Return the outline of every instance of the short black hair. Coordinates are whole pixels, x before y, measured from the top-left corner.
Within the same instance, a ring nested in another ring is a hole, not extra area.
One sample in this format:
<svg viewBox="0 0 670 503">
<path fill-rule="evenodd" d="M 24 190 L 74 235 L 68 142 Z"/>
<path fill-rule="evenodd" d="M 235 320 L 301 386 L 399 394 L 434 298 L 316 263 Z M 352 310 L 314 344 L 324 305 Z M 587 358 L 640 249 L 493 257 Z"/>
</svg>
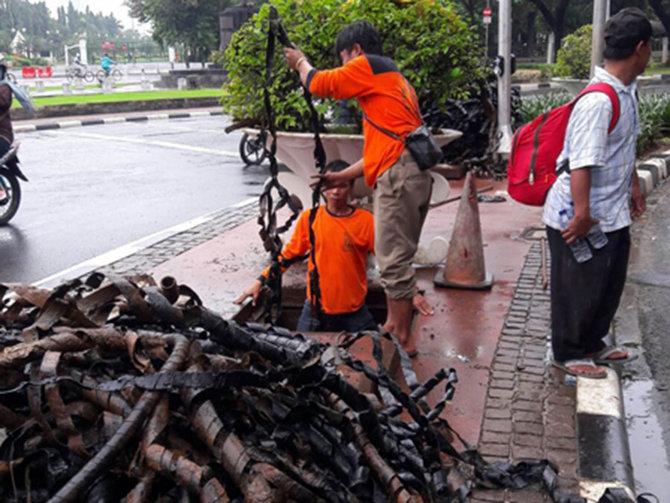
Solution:
<svg viewBox="0 0 670 503">
<path fill-rule="evenodd" d="M 342 29 L 338 35 L 336 41 L 336 52 L 338 56 L 343 50 L 352 51 L 354 44 L 359 44 L 361 48 L 366 54 L 375 55 L 382 55 L 381 43 L 378 32 L 374 26 L 369 21 L 361 20 L 349 24 Z"/>
<path fill-rule="evenodd" d="M 347 168 L 350 164 L 345 161 L 341 160 L 336 160 L 329 162 L 326 166 L 326 172 L 340 172 Z"/>
<path fill-rule="evenodd" d="M 635 52 L 635 47 L 627 47 L 625 48 L 613 47 L 605 45 L 605 47 L 603 50 L 603 58 L 607 60 L 615 61 L 627 59 L 630 56 Z M 649 40 L 642 42 L 646 42 L 645 43 Z"/>
<path fill-rule="evenodd" d="M 331 172 L 335 173 L 340 172 L 349 167 L 350 163 L 342 160 L 335 160 L 328 163 L 325 170 L 327 172 Z M 353 186 L 355 179 L 350 179 L 350 185 Z"/>
</svg>

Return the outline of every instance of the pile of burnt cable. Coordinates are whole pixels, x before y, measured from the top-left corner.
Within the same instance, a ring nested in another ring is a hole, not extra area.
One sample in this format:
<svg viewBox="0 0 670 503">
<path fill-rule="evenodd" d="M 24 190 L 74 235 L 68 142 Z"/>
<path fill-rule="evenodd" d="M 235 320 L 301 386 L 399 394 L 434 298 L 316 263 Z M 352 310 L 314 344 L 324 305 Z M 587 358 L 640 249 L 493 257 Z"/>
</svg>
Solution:
<svg viewBox="0 0 670 503">
<path fill-rule="evenodd" d="M 441 413 L 454 391 L 455 372 L 445 369 L 424 383 L 418 383 L 403 352 L 407 394 L 381 364 L 381 335 L 373 332 L 356 337 L 371 337 L 375 363 L 371 365 L 354 358 L 347 349 L 356 336 L 334 347 L 278 328 L 256 325 L 240 327 L 204 307 L 195 293 L 185 286 L 161 291 L 149 277 L 108 279 L 96 273 L 83 282 L 75 281 L 50 291 L 17 284 L 1 285 L 0 336 L 0 425 L 7 433 L 0 447 L 0 501 L 127 501 L 250 501 L 337 501 L 464 501 L 471 485 L 469 478 L 500 487 L 519 487 L 542 480 L 552 489 L 556 475 L 546 462 L 533 465 L 521 472 L 489 466 L 471 449 L 459 454 L 451 444 L 453 432 Z M 342 375 L 361 373 L 376 385 L 377 395 L 363 394 Z M 423 397 L 438 386 L 443 387 L 436 405 L 429 407 Z"/>
</svg>

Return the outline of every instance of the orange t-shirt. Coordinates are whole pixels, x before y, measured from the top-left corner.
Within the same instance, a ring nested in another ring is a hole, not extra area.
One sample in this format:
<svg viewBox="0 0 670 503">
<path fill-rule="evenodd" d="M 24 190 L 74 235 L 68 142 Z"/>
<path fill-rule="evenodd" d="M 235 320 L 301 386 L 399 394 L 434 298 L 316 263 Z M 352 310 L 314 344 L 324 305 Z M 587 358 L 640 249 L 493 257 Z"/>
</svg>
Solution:
<svg viewBox="0 0 670 503">
<path fill-rule="evenodd" d="M 391 58 L 375 55 L 363 55 L 353 59 L 343 66 L 332 70 L 312 71 L 308 77 L 307 87 L 311 93 L 317 96 L 344 99 L 357 98 L 364 113 L 377 125 L 397 135 L 402 139 L 422 123 L 415 91 L 406 79 L 401 75 Z M 365 181 L 370 187 L 374 186 L 376 179 L 399 158 L 404 148 L 404 141 L 392 138 L 364 120 L 363 131 L 365 140 L 363 156 Z"/>
<path fill-rule="evenodd" d="M 351 215 L 342 217 L 332 216 L 324 206 L 319 206 L 313 225 L 316 250 L 315 258 L 318 270 L 322 309 L 325 314 L 341 314 L 354 312 L 363 305 L 367 291 L 366 265 L 368 252 L 374 252 L 374 226 L 372 213 L 356 208 Z M 309 228 L 309 216 L 311 209 L 301 213 L 290 241 L 283 248 L 280 260 L 287 260 L 305 255 L 310 251 Z M 310 299 L 309 273 L 313 268 L 312 260 L 308 258 L 307 294 Z M 269 270 L 265 269 L 262 276 L 267 277 Z"/>
</svg>

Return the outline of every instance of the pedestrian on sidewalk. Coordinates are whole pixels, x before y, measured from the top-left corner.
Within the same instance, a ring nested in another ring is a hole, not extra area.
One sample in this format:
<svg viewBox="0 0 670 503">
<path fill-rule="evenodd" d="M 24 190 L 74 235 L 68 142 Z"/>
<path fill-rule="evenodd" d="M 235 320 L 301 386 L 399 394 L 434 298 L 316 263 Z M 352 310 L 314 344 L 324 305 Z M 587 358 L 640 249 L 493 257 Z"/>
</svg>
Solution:
<svg viewBox="0 0 670 503">
<path fill-rule="evenodd" d="M 376 325 L 365 303 L 367 291 L 367 280 L 366 267 L 368 254 L 374 250 L 374 222 L 370 212 L 350 205 L 349 198 L 354 180 L 337 180 L 326 183 L 324 191 L 326 206 L 319 206 L 313 224 L 315 247 L 315 259 L 319 275 L 320 299 L 323 312 L 320 317 L 311 302 L 310 273 L 313 268 L 312 260 L 308 260 L 307 295 L 296 329 L 298 331 L 341 331 L 356 332 L 376 329 Z M 284 270 L 297 260 L 304 258 L 311 250 L 309 231 L 309 219 L 311 210 L 305 210 L 300 215 L 291 239 L 282 250 L 280 258 Z M 265 280 L 269 273 L 269 268 L 234 302 L 239 305 L 248 297 L 252 297 L 252 304 L 256 303 Z M 335 161 L 328 164 L 326 172 L 339 172 L 349 165 L 343 161 Z"/>
<path fill-rule="evenodd" d="M 603 82 L 613 86 L 619 99 L 620 113 L 617 124 L 609 135 L 608 129 L 613 113 L 612 101 L 605 93 L 592 92 L 579 99 L 570 116 L 563 149 L 557 160 L 557 166 L 567 165 L 568 169 L 560 175 L 548 193 L 543 212 L 551 255 L 551 313 L 552 345 L 555 364 L 570 374 L 599 379 L 608 375 L 603 365 L 626 361 L 630 355 L 622 348 L 607 346 L 604 341 L 618 306 L 625 282 L 630 246 L 629 228 L 633 218 L 640 216 L 647 209 L 635 170 L 636 140 L 641 133 L 638 116 L 637 77 L 644 72 L 651 54 L 651 37 L 664 34 L 661 23 L 652 23 L 640 9 L 625 8 L 609 19 L 605 28 L 604 68 L 597 67 L 591 83 Z M 570 246 L 580 240 L 586 242 L 593 257 L 579 264 Z M 588 232 L 598 224 L 606 236 L 606 244 L 597 250 Z M 561 223 L 561 212 L 572 214 L 574 205 L 574 215 L 567 226 Z"/>
<path fill-rule="evenodd" d="M 390 58 L 382 56 L 381 43 L 376 29 L 367 21 L 357 21 L 344 27 L 336 39 L 336 50 L 343 64 L 340 68 L 317 71 L 298 48 L 284 48 L 287 64 L 298 73 L 303 84 L 313 95 L 341 100 L 357 98 L 363 112 L 363 132 L 365 140 L 363 158 L 339 173 L 327 173 L 321 177 L 328 183 L 364 177 L 367 184 L 374 189 L 375 251 L 387 300 L 387 317 L 383 329 L 396 336 L 410 355 L 415 355 L 416 351 L 411 332 L 413 305 L 423 315 L 433 315 L 433 309 L 418 292 L 412 262 L 429 205 L 433 179 L 429 172 L 420 170 L 405 147 L 404 138 L 422 124 L 422 120 L 415 91 Z"/>
</svg>

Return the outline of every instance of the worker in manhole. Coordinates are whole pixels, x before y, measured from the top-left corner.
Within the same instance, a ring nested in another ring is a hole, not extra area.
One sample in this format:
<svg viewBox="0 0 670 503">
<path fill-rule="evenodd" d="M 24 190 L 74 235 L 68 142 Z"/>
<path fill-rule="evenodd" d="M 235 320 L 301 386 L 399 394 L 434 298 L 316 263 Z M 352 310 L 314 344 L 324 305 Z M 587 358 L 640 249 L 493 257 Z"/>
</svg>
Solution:
<svg viewBox="0 0 670 503">
<path fill-rule="evenodd" d="M 313 226 L 316 254 L 315 258 L 319 275 L 320 300 L 322 312 L 320 317 L 312 304 L 309 279 L 313 264 L 308 260 L 307 296 L 296 327 L 297 331 L 343 331 L 354 332 L 376 329 L 376 324 L 364 302 L 367 292 L 366 266 L 368 254 L 374 251 L 374 226 L 372 214 L 368 211 L 351 205 L 349 199 L 354 180 L 341 180 L 325 184 L 323 192 L 327 205 L 318 207 Z M 309 222 L 310 210 L 305 210 L 300 215 L 291 239 L 282 250 L 280 258 L 284 270 L 311 251 L 309 232 Z M 250 296 L 255 306 L 269 271 L 268 267 L 259 278 L 234 301 L 239 306 Z M 339 172 L 349 165 L 343 161 L 332 161 L 326 168 L 328 172 Z"/>
</svg>

